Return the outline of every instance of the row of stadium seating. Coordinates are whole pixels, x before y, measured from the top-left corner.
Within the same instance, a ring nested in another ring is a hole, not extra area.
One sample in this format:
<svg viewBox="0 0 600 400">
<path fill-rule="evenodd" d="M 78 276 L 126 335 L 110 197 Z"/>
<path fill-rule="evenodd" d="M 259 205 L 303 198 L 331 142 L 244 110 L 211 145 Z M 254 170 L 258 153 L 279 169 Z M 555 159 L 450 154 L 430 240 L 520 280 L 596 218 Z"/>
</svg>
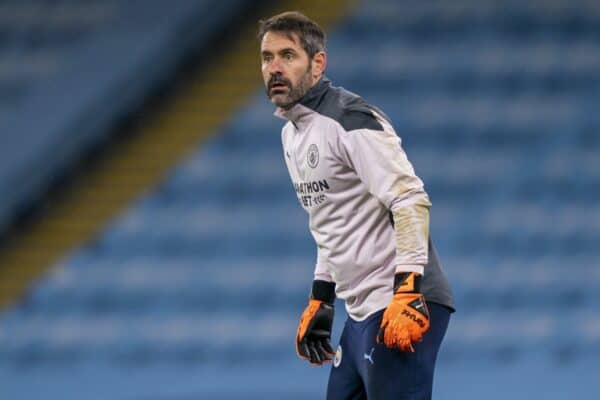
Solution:
<svg viewBox="0 0 600 400">
<path fill-rule="evenodd" d="M 123 116 L 139 108 L 141 103 L 174 72 L 186 54 L 209 39 L 212 32 L 228 17 L 231 9 L 242 4 L 239 0 L 215 1 L 178 0 L 177 7 L 170 7 L 165 0 L 92 2 L 27 0 L 3 2 L 0 6 L 0 143 L 0 192 L 3 198 L 0 208 L 0 232 L 4 231 L 19 213 L 23 212 L 87 152 L 107 138 L 109 129 L 115 126 Z M 203 13 L 206 7 L 211 7 L 211 14 Z"/>
</svg>

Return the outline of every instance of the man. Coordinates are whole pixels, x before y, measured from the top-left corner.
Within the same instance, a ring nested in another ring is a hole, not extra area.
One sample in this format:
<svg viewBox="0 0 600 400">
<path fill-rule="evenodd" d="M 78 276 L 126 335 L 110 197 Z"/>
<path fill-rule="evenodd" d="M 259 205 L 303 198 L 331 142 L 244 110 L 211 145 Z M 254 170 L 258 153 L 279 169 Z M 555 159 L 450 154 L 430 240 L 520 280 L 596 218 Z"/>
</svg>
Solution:
<svg viewBox="0 0 600 400">
<path fill-rule="evenodd" d="M 309 304 L 301 316 L 296 339 L 297 354 L 312 364 L 321 365 L 334 357 L 327 390 L 327 399 L 430 399 L 435 361 L 454 306 L 449 286 L 429 237 L 429 199 L 400 145 L 400 141 L 387 117 L 378 109 L 351 92 L 333 86 L 324 75 L 327 63 L 324 33 L 316 23 L 298 12 L 286 12 L 261 21 L 258 35 L 261 45 L 262 73 L 268 97 L 277 108 L 275 115 L 288 120 L 282 131 L 284 158 L 300 203 L 309 215 L 310 228 L 317 245 L 317 258 Z M 349 316 L 335 353 L 330 344 L 335 295 L 343 300 Z"/>
</svg>

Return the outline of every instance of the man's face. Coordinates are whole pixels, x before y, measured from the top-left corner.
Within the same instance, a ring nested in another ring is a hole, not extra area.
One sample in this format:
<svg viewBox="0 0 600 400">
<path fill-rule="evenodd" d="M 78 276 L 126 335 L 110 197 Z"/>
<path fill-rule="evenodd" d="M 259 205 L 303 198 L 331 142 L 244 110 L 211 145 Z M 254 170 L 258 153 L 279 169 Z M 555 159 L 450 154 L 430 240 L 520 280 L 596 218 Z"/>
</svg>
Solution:
<svg viewBox="0 0 600 400">
<path fill-rule="evenodd" d="M 285 32 L 269 31 L 264 36 L 261 43 L 262 72 L 267 94 L 273 104 L 279 107 L 289 108 L 302 98 L 314 83 L 312 63 L 304 49 L 301 47 L 299 38 L 295 33 L 291 33 L 291 39 Z"/>
</svg>

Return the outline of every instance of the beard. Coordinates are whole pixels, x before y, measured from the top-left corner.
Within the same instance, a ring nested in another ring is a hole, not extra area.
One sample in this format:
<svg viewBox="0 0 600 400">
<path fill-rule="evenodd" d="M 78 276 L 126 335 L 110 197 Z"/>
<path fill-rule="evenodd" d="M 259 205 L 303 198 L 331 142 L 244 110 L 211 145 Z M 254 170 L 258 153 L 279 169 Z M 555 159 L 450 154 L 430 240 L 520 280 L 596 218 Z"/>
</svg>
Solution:
<svg viewBox="0 0 600 400">
<path fill-rule="evenodd" d="M 268 82 L 266 89 L 267 95 L 273 104 L 279 107 L 286 109 L 290 108 L 298 102 L 308 91 L 312 85 L 312 69 L 310 64 L 305 73 L 300 78 L 297 85 L 293 85 L 291 81 L 285 78 L 280 74 L 273 75 Z M 273 85 L 284 85 L 288 88 L 287 93 L 279 89 L 273 89 Z"/>
</svg>

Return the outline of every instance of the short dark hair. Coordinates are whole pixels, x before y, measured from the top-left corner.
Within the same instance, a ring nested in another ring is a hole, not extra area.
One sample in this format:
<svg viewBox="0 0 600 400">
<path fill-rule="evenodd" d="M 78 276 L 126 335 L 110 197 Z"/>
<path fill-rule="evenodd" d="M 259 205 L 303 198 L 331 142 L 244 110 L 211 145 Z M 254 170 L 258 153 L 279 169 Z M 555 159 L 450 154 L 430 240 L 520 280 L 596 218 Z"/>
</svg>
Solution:
<svg viewBox="0 0 600 400">
<path fill-rule="evenodd" d="M 325 47 L 326 37 L 324 32 L 318 24 L 300 12 L 294 11 L 288 11 L 271 17 L 265 20 L 260 20 L 259 25 L 258 38 L 260 42 L 268 31 L 273 31 L 286 33 L 289 38 L 292 39 L 292 33 L 296 33 L 300 40 L 301 45 L 311 60 L 317 52 L 325 51 Z"/>
</svg>

